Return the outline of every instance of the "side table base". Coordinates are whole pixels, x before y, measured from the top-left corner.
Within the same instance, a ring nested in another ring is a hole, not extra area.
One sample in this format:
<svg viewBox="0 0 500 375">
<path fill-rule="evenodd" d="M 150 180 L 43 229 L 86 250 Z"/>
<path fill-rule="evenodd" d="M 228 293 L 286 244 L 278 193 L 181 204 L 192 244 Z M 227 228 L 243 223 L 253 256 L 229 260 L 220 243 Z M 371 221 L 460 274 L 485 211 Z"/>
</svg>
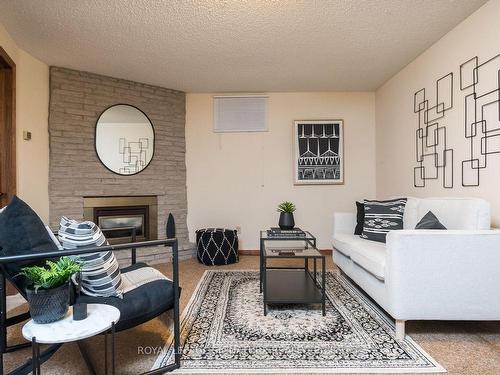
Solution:
<svg viewBox="0 0 500 375">
<path fill-rule="evenodd" d="M 32 371 L 33 375 L 39 375 L 41 374 L 40 369 L 40 354 L 39 345 L 36 340 L 36 337 L 32 337 Z"/>
<path fill-rule="evenodd" d="M 88 353 L 81 341 L 76 341 L 81 354 L 89 371 L 93 375 L 98 375 Z M 115 325 L 116 324 L 112 323 L 111 332 L 111 374 L 114 375 L 115 373 Z M 109 351 L 108 339 L 109 331 L 104 332 L 104 373 L 107 375 L 108 373 L 108 349 Z"/>
</svg>

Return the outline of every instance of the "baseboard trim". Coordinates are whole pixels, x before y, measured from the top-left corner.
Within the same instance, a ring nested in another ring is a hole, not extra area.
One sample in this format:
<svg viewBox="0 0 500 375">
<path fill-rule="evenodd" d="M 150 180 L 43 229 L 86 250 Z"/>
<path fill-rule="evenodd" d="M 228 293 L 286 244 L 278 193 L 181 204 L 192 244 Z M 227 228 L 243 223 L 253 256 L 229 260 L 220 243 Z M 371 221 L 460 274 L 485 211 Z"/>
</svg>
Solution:
<svg viewBox="0 0 500 375">
<path fill-rule="evenodd" d="M 259 250 L 257 249 L 241 249 L 238 251 L 239 255 L 250 256 L 259 256 Z M 323 255 L 327 256 L 331 256 L 332 254 L 332 249 L 319 249 L 319 250 Z"/>
</svg>

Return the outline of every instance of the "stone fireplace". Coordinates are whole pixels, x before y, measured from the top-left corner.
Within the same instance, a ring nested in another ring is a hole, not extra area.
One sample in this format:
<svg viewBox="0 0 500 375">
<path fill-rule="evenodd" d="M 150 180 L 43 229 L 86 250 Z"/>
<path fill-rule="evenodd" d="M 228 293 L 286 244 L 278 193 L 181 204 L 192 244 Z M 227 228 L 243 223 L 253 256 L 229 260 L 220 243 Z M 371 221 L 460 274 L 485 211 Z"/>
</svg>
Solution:
<svg viewBox="0 0 500 375">
<path fill-rule="evenodd" d="M 103 226 L 137 226 L 138 239 L 161 239 L 166 237 L 165 226 L 169 212 L 174 216 L 176 225 L 176 236 L 179 240 L 180 257 L 185 258 L 194 256 L 194 246 L 188 242 L 185 149 L 185 93 L 179 91 L 57 67 L 50 67 L 50 97 L 49 120 L 50 146 L 49 195 L 50 205 L 50 226 L 56 230 L 62 215 L 79 220 L 88 219 L 96 222 Z M 95 147 L 96 121 L 105 109 L 118 103 L 133 105 L 148 115 L 154 128 L 155 136 L 155 148 L 154 157 L 148 167 L 136 175 L 122 176 L 109 171 L 99 160 Z M 159 247 L 152 249 L 137 250 L 137 260 L 152 263 L 165 262 L 171 249 Z M 116 238 L 109 238 L 110 242 L 125 241 L 126 232 L 118 232 Z M 129 255 L 119 251 L 116 256 L 125 265 L 129 259 Z"/>
</svg>

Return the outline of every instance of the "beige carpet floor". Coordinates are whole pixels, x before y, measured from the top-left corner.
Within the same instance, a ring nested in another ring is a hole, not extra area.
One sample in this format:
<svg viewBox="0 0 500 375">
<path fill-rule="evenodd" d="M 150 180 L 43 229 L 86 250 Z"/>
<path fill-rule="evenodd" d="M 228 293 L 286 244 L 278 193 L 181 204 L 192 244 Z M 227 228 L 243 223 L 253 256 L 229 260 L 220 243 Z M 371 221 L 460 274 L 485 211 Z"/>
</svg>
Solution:
<svg viewBox="0 0 500 375">
<path fill-rule="evenodd" d="M 455 322 L 422 321 L 407 323 L 407 333 L 453 375 L 469 374 L 494 375 L 500 374 L 500 322 Z M 118 374 L 136 374 L 150 369 L 156 358 L 157 354 L 141 354 L 141 347 L 144 352 L 153 349 L 160 349 L 169 335 L 168 319 L 156 319 L 134 329 L 118 333 L 116 337 L 117 352 L 116 359 Z M 89 374 L 76 344 L 70 343 L 64 345 L 53 357 L 42 366 L 42 374 Z M 195 258 L 180 262 L 180 276 L 182 289 L 181 310 L 185 307 L 204 271 L 211 268 L 199 264 Z M 84 342 L 97 368 L 103 368 L 103 337 L 95 337 Z M 6 373 L 31 355 L 30 348 L 21 351 L 4 355 L 4 362 Z M 242 256 L 238 264 L 220 267 L 220 269 L 258 269 L 260 259 L 256 256 Z M 20 326 L 9 329 L 8 338 L 10 344 L 22 341 Z M 170 265 L 158 268 L 168 275 L 170 271 Z M 333 262 L 328 261 L 327 268 L 334 268 Z M 23 306 L 13 311 L 18 312 L 27 308 Z"/>
</svg>

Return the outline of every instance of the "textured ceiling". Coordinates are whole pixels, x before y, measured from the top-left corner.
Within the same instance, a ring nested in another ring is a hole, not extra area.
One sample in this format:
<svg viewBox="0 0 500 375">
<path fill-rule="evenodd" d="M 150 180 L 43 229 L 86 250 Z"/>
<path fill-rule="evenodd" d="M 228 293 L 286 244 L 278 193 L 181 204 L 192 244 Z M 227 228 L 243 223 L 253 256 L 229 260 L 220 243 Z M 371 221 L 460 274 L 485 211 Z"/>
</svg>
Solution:
<svg viewBox="0 0 500 375">
<path fill-rule="evenodd" d="M 204 0 L 0 0 L 0 21 L 22 48 L 46 63 L 192 92 L 215 91 L 344 91 L 374 90 L 479 7 L 487 1 L 480 0 Z"/>
</svg>

